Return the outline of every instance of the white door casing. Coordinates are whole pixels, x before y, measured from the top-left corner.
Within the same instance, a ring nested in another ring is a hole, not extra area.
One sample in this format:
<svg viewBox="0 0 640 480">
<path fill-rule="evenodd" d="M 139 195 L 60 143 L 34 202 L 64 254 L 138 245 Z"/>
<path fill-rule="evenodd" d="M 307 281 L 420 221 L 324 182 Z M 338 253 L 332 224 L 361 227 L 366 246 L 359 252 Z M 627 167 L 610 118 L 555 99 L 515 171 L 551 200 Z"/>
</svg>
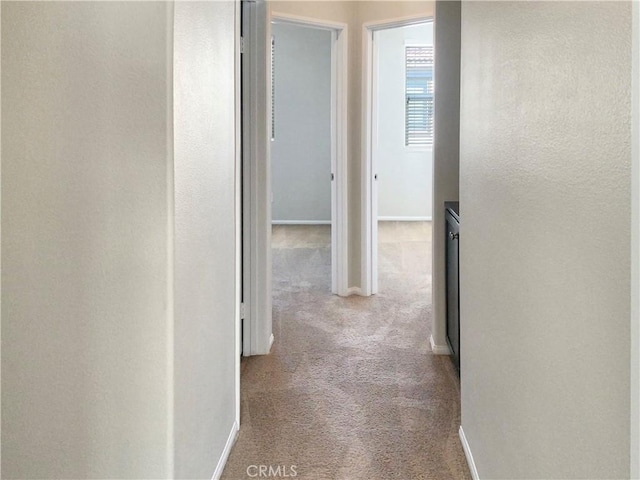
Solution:
<svg viewBox="0 0 640 480">
<path fill-rule="evenodd" d="M 361 169 L 362 175 L 362 256 L 361 260 L 362 266 L 361 289 L 362 295 L 369 296 L 377 293 L 378 289 L 378 208 L 377 169 L 374 144 L 378 134 L 376 103 L 377 74 L 375 66 L 377 62 L 377 50 L 374 44 L 374 31 L 413 25 L 434 21 L 432 16 L 418 15 L 367 23 L 363 24 L 362 37 L 363 50 L 362 121 L 363 128 Z"/>
<path fill-rule="evenodd" d="M 242 26 L 242 166 L 243 215 L 242 294 L 244 304 L 242 326 L 242 348 L 243 356 L 257 355 L 269 353 L 273 339 L 272 329 L 271 264 L 271 208 L 270 197 L 269 126 L 270 104 L 267 90 L 270 77 L 268 73 L 269 61 L 270 31 L 266 4 L 263 0 L 242 2 L 243 13 Z"/>
<path fill-rule="evenodd" d="M 348 296 L 347 279 L 348 270 L 347 257 L 347 250 L 348 246 L 347 233 L 348 218 L 347 211 L 347 170 L 346 166 L 347 136 L 347 60 L 348 35 L 347 25 L 339 22 L 332 22 L 287 14 L 272 12 L 271 17 L 271 23 L 293 25 L 331 31 L 331 168 L 331 233 L 332 293 L 342 296 Z"/>
<path fill-rule="evenodd" d="M 243 2 L 243 84 L 242 101 L 243 125 L 242 154 L 243 208 L 243 288 L 244 318 L 242 324 L 243 356 L 268 354 L 274 340 L 272 328 L 271 179 L 269 120 L 271 116 L 271 77 L 270 73 L 271 21 L 332 31 L 331 132 L 331 166 L 333 177 L 331 184 L 332 242 L 332 292 L 342 296 L 348 296 L 347 181 L 347 67 L 348 33 L 346 24 L 276 13 L 269 14 L 266 3 L 262 0 Z"/>
</svg>

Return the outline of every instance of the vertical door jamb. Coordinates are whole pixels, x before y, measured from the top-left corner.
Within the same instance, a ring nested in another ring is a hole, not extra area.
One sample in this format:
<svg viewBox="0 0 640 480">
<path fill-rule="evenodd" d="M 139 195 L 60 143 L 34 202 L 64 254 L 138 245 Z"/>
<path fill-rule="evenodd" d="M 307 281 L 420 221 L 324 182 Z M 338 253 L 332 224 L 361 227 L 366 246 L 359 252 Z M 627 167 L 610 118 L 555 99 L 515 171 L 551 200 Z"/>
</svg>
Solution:
<svg viewBox="0 0 640 480">
<path fill-rule="evenodd" d="M 243 86 L 242 97 L 242 151 L 243 245 L 243 319 L 242 323 L 243 343 L 242 348 L 243 356 L 268 354 L 273 341 L 271 303 L 271 231 L 270 172 L 268 119 L 270 115 L 270 106 L 268 100 L 268 90 L 270 86 L 269 63 L 270 33 L 266 2 L 262 0 L 243 1 L 242 78 Z"/>
<path fill-rule="evenodd" d="M 420 15 L 365 23 L 363 27 L 362 104 L 362 124 L 363 128 L 361 165 L 362 179 L 361 189 L 362 193 L 361 200 L 362 204 L 361 247 L 362 252 L 361 261 L 361 293 L 365 296 L 376 294 L 378 290 L 378 204 L 377 177 L 375 153 L 375 142 L 378 134 L 377 115 L 377 75 L 375 66 L 377 62 L 377 50 L 374 40 L 374 32 L 379 30 L 413 25 L 433 21 L 433 16 Z"/>
<path fill-rule="evenodd" d="M 281 23 L 325 30 L 329 30 L 332 34 L 331 61 L 331 203 L 331 225 L 332 293 L 342 296 L 347 296 L 351 293 L 348 287 L 348 223 L 347 194 L 348 183 L 346 162 L 347 154 L 347 62 L 348 34 L 347 25 L 343 23 L 320 20 L 288 14 L 272 12 L 271 21 Z"/>
</svg>

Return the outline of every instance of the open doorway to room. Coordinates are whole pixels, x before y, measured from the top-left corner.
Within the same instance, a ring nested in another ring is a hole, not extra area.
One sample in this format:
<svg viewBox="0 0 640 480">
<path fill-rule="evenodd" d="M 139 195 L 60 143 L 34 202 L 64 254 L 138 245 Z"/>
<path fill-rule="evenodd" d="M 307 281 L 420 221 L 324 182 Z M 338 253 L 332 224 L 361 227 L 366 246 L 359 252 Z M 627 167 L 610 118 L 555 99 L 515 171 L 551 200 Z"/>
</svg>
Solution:
<svg viewBox="0 0 640 480">
<path fill-rule="evenodd" d="M 270 170 L 272 234 L 273 284 L 274 301 L 280 293 L 311 287 L 319 293 L 345 295 L 347 290 L 346 271 L 346 47 L 346 25 L 323 23 L 300 17 L 272 14 L 270 55 L 271 112 L 270 119 Z"/>
<path fill-rule="evenodd" d="M 243 357 L 270 353 L 277 325 L 272 318 L 272 300 L 282 288 L 292 290 L 312 280 L 325 295 L 347 295 L 347 168 L 346 164 L 347 98 L 347 24 L 273 12 L 269 16 L 264 2 L 243 2 L 242 100 L 243 104 L 243 297 L 242 321 Z M 299 261 L 293 258 L 304 250 L 314 250 L 311 261 Z M 280 267 L 290 268 L 290 272 L 282 271 Z M 318 49 L 324 53 L 318 58 Z"/>
<path fill-rule="evenodd" d="M 273 21 L 271 28 L 271 60 L 272 102 L 270 151 L 271 155 L 273 298 L 276 308 L 280 297 L 292 292 L 310 288 L 328 295 L 331 291 L 332 203 L 331 199 L 332 167 L 332 88 L 331 67 L 332 31 L 291 23 Z"/>
<path fill-rule="evenodd" d="M 364 74 L 365 96 L 363 101 L 365 109 L 363 172 L 363 292 L 376 295 L 396 304 L 395 310 L 403 311 L 403 329 L 413 333 L 407 336 L 421 343 L 414 345 L 418 350 L 427 349 L 433 315 L 432 292 L 432 222 L 433 218 L 434 68 L 433 20 L 429 17 L 423 17 L 365 25 L 365 69 Z"/>
<path fill-rule="evenodd" d="M 381 29 L 373 31 L 373 57 L 372 122 L 374 127 L 371 156 L 373 177 L 372 222 L 374 271 L 372 281 L 372 293 L 385 292 L 403 285 L 399 290 L 412 294 L 417 306 L 423 304 L 425 299 L 431 297 L 431 236 L 433 175 L 433 26 L 432 21 Z"/>
</svg>

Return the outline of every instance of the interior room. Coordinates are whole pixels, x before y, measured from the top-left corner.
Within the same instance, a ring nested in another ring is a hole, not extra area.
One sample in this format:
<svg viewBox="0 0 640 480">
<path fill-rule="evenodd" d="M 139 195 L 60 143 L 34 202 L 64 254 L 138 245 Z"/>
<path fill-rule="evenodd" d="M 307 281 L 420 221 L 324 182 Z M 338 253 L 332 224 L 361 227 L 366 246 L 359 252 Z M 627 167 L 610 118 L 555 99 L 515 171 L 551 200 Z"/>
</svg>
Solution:
<svg viewBox="0 0 640 480">
<path fill-rule="evenodd" d="M 431 274 L 433 174 L 433 22 L 425 22 L 376 30 L 373 33 L 373 116 L 374 134 L 372 140 L 372 159 L 374 175 L 374 200 L 377 219 L 378 287 L 375 294 L 389 297 L 406 296 L 404 308 L 431 308 Z M 416 334 L 430 328 L 426 312 L 414 314 L 419 321 Z"/>
<path fill-rule="evenodd" d="M 274 325 L 284 322 L 300 322 L 290 307 L 297 293 L 310 290 L 319 295 L 331 295 L 331 46 L 331 31 L 299 25 L 275 22 L 271 25 L 271 77 L 272 87 L 271 142 L 272 235 L 271 239 L 273 266 L 273 303 Z"/>
<path fill-rule="evenodd" d="M 275 316 L 288 310 L 279 306 L 280 297 L 300 289 L 302 285 L 314 285 L 322 293 L 331 295 L 331 67 L 332 33 L 327 30 L 292 24 L 276 22 L 271 25 L 271 60 L 272 104 L 270 149 L 271 157 L 273 295 Z"/>
</svg>

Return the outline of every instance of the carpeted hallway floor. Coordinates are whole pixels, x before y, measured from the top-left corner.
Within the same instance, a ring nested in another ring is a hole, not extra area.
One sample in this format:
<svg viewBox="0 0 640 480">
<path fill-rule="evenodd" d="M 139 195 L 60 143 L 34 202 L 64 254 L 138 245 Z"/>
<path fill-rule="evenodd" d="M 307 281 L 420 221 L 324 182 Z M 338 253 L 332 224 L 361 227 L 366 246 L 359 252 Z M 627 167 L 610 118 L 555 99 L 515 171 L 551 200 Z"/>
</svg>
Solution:
<svg viewBox="0 0 640 480">
<path fill-rule="evenodd" d="M 431 266 L 430 223 L 381 222 L 379 230 L 379 294 L 369 298 L 357 297 L 341 298 L 330 294 L 330 226 L 273 226 L 274 346 L 270 355 L 243 359 L 241 389 L 241 429 L 222 478 L 228 480 L 256 478 L 261 465 L 273 468 L 271 473 L 303 479 L 383 480 L 390 479 L 471 479 L 458 438 L 459 414 L 459 382 L 448 357 L 431 355 L 429 345 Z"/>
</svg>

